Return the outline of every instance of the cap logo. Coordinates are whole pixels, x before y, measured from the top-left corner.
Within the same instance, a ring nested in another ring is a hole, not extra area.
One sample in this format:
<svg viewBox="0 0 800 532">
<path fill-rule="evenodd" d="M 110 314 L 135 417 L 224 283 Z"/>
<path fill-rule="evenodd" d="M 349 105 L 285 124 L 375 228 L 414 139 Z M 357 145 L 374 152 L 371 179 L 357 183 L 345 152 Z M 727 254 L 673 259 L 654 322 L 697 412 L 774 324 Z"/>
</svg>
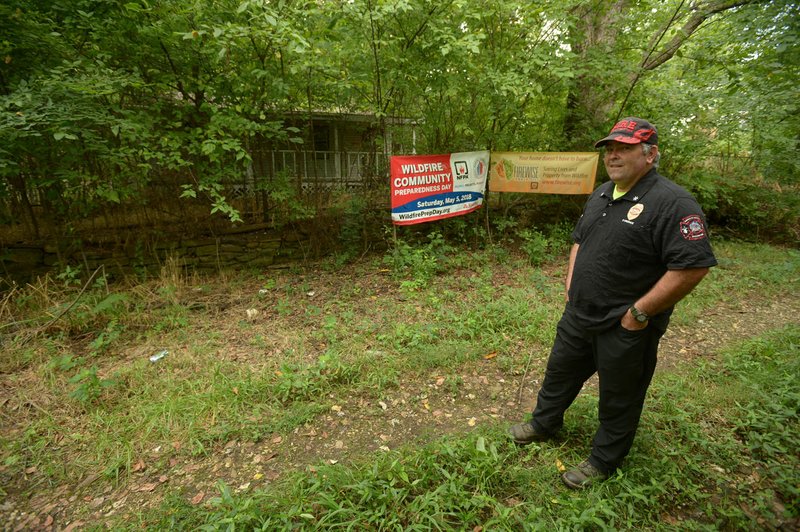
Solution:
<svg viewBox="0 0 800 532">
<path fill-rule="evenodd" d="M 637 125 L 635 121 L 631 120 L 621 120 L 614 125 L 611 131 L 613 132 L 618 130 L 633 131 L 635 130 Z"/>
<path fill-rule="evenodd" d="M 637 203 L 629 209 L 627 215 L 627 219 L 632 221 L 636 219 L 642 213 L 644 209 L 644 205 L 640 203 Z"/>
</svg>

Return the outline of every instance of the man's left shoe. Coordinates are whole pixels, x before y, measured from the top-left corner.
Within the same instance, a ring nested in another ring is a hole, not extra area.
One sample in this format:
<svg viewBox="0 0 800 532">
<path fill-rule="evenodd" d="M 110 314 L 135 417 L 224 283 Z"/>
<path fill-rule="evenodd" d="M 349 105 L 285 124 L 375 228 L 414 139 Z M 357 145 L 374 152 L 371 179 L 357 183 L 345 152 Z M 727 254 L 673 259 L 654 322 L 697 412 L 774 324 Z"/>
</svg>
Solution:
<svg viewBox="0 0 800 532">
<path fill-rule="evenodd" d="M 571 489 L 583 489 L 595 482 L 606 480 L 609 475 L 594 467 L 587 459 L 575 468 L 564 473 L 561 477 L 564 484 Z"/>
</svg>

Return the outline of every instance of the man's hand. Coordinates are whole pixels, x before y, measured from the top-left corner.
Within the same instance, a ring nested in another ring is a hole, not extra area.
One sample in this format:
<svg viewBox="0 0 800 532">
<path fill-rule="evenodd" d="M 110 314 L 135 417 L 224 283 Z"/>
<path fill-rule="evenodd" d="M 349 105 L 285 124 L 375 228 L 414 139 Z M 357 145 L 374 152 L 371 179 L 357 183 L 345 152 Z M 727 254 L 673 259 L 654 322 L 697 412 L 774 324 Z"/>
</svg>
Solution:
<svg viewBox="0 0 800 532">
<path fill-rule="evenodd" d="M 622 327 L 628 330 L 634 331 L 641 330 L 647 327 L 649 323 L 648 321 L 644 322 L 640 322 L 634 318 L 629 308 L 622 317 L 621 322 Z"/>
</svg>

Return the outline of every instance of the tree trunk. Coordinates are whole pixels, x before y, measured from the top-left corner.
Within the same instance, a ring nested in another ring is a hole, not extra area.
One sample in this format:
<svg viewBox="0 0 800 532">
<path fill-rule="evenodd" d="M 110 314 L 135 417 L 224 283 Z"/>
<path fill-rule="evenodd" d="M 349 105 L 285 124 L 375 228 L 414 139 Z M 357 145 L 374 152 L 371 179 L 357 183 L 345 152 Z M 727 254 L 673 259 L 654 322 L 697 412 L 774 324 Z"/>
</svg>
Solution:
<svg viewBox="0 0 800 532">
<path fill-rule="evenodd" d="M 708 0 L 701 2 L 681 2 L 673 15 L 649 39 L 639 64 L 634 68 L 629 65 L 623 65 L 614 73 L 599 68 L 582 72 L 576 77 L 568 95 L 564 131 L 568 149 L 583 150 L 591 148 L 593 141 L 606 133 L 612 122 L 626 114 L 627 101 L 642 75 L 657 68 L 672 58 L 681 46 L 711 17 L 728 10 L 750 4 L 766 3 L 770 0 Z M 580 64 L 591 64 L 589 54 L 613 53 L 617 39 L 624 27 L 620 22 L 632 2 L 628 0 L 618 0 L 612 3 L 595 3 L 577 12 L 577 22 L 570 40 L 573 49 L 576 53 Z M 663 37 L 683 19 L 682 25 L 666 43 L 660 46 Z"/>
<path fill-rule="evenodd" d="M 568 93 L 564 131 L 567 149 L 584 150 L 590 148 L 598 130 L 604 127 L 614 102 L 614 96 L 618 89 L 614 85 L 615 79 L 611 73 L 592 69 L 582 70 L 576 77 Z M 571 46 L 577 57 L 580 65 L 591 65 L 590 54 L 611 53 L 616 42 L 620 26 L 619 21 L 624 12 L 629 6 L 631 0 L 617 0 L 613 2 L 598 2 L 578 8 L 576 25 L 570 39 Z"/>
</svg>

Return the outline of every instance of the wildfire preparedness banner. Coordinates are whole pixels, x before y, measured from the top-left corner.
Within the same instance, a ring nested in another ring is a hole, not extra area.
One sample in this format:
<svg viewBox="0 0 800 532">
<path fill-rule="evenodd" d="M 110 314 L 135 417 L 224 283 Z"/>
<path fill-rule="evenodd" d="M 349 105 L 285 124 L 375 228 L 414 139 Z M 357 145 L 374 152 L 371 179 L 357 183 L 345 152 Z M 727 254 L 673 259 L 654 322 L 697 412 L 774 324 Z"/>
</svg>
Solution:
<svg viewBox="0 0 800 532">
<path fill-rule="evenodd" d="M 488 150 L 438 155 L 404 156 L 392 156 L 390 164 L 391 168 L 391 194 L 392 220 L 395 225 L 408 225 L 431 221 L 466 214 L 480 208 L 483 202 L 490 156 Z"/>
<path fill-rule="evenodd" d="M 489 191 L 558 194 L 591 194 L 594 189 L 599 153 L 584 152 L 530 152 L 522 153 L 495 152 L 491 153 Z"/>
</svg>

